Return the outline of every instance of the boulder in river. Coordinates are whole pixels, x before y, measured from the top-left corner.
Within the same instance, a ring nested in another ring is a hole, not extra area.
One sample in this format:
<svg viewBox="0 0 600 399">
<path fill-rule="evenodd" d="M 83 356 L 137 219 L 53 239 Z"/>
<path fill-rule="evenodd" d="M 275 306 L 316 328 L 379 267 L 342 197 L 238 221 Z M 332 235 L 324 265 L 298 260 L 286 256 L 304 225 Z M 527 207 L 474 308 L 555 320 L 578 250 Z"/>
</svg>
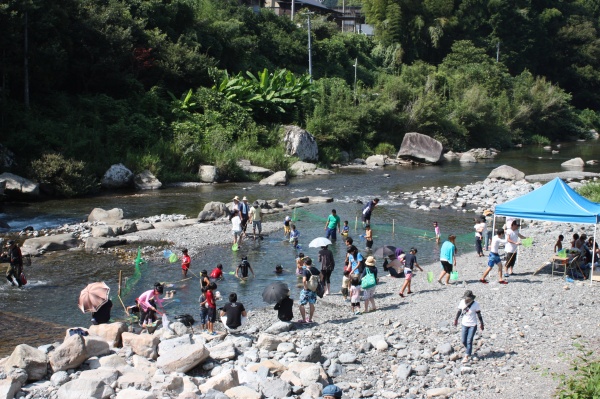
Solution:
<svg viewBox="0 0 600 399">
<path fill-rule="evenodd" d="M 368 157 L 365 161 L 368 167 L 382 167 L 386 165 L 386 161 L 387 157 L 386 155 L 373 155 Z"/>
<path fill-rule="evenodd" d="M 525 178 L 525 174 L 517 169 L 507 165 L 501 165 L 493 170 L 488 176 L 488 178 L 496 178 L 508 180 L 521 180 Z"/>
<path fill-rule="evenodd" d="M 27 179 L 16 175 L 11 173 L 2 173 L 0 176 L 0 182 L 5 182 L 5 194 L 12 194 L 28 196 L 39 196 L 40 193 L 39 188 L 39 184 Z"/>
<path fill-rule="evenodd" d="M 123 164 L 115 164 L 110 167 L 105 173 L 101 181 L 101 185 L 103 188 L 112 189 L 127 188 L 132 186 L 134 174 Z"/>
<path fill-rule="evenodd" d="M 22 246 L 24 253 L 33 254 L 39 253 L 40 251 L 44 252 L 49 251 L 58 251 L 78 247 L 79 245 L 79 241 L 72 232 L 50 236 L 46 236 L 26 239 Z"/>
<path fill-rule="evenodd" d="M 228 217 L 230 213 L 225 203 L 221 202 L 217 202 L 213 201 L 206 204 L 203 209 L 198 216 L 198 221 L 202 222 L 215 220 L 222 217 Z"/>
<path fill-rule="evenodd" d="M 284 139 L 283 139 L 287 155 L 296 156 L 303 161 L 318 161 L 318 146 L 315 137 L 313 136 L 307 131 L 297 126 L 292 125 L 284 126 L 285 134 Z"/>
<path fill-rule="evenodd" d="M 460 163 L 477 163 L 477 159 L 470 153 L 467 152 L 462 154 L 459 160 Z"/>
<path fill-rule="evenodd" d="M 582 158 L 578 157 L 579 158 L 574 158 L 565 162 L 564 161 L 561 165 L 562 167 L 571 168 L 583 168 L 585 164 L 585 163 Z"/>
<path fill-rule="evenodd" d="M 213 183 L 219 180 L 219 171 L 217 167 L 212 165 L 201 165 L 199 168 L 198 176 L 199 176 L 201 181 L 207 183 Z"/>
<path fill-rule="evenodd" d="M 285 171 L 279 171 L 266 178 L 261 180 L 258 185 L 265 185 L 276 186 L 287 185 L 287 172 Z"/>
<path fill-rule="evenodd" d="M 238 160 L 237 164 L 244 172 L 252 174 L 256 174 L 263 175 L 267 176 L 273 173 L 273 171 L 269 169 L 263 167 L 257 166 L 251 164 L 251 161 L 247 160 Z"/>
<path fill-rule="evenodd" d="M 438 163 L 442 155 L 443 147 L 440 142 L 426 135 L 414 132 L 406 133 L 404 137 L 399 151 L 397 155 L 398 158 L 404 158 L 415 159 L 418 161 L 432 163 Z"/>
<path fill-rule="evenodd" d="M 297 176 L 310 175 L 323 175 L 332 174 L 335 172 L 322 168 L 318 168 L 316 164 L 300 161 L 298 161 L 290 166 L 290 170 Z"/>
<path fill-rule="evenodd" d="M 161 188 L 162 184 L 149 170 L 145 170 L 138 174 L 134 176 L 134 184 L 136 189 L 141 190 L 152 190 Z"/>
<path fill-rule="evenodd" d="M 119 208 L 114 208 L 110 210 L 105 210 L 101 208 L 94 208 L 88 217 L 88 222 L 111 222 L 123 219 L 123 210 Z"/>
</svg>

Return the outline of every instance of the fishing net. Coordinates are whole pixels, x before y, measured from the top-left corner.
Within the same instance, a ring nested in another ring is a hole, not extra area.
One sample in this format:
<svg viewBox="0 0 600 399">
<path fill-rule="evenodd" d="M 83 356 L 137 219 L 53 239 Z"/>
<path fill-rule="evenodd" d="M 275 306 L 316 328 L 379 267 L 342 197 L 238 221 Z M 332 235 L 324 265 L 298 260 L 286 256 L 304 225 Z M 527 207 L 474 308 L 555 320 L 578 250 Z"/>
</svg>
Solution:
<svg viewBox="0 0 600 399">
<path fill-rule="evenodd" d="M 142 249 L 138 248 L 137 256 L 134 263 L 134 272 L 132 276 L 125 277 L 125 280 L 121 289 L 121 297 L 127 297 L 133 288 L 139 281 L 142 275 L 141 266 L 147 263 L 141 256 L 141 250 Z"/>
</svg>

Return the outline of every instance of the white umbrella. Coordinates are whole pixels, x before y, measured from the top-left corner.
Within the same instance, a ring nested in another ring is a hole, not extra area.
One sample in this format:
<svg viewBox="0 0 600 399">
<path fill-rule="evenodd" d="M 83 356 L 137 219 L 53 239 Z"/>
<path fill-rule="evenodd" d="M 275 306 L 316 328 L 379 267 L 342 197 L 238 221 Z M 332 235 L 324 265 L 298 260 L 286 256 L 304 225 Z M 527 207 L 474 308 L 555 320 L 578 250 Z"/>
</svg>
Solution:
<svg viewBox="0 0 600 399">
<path fill-rule="evenodd" d="M 324 237 L 319 237 L 314 239 L 310 242 L 309 247 L 316 248 L 322 247 L 324 246 L 331 245 L 332 243 L 330 240 Z"/>
</svg>

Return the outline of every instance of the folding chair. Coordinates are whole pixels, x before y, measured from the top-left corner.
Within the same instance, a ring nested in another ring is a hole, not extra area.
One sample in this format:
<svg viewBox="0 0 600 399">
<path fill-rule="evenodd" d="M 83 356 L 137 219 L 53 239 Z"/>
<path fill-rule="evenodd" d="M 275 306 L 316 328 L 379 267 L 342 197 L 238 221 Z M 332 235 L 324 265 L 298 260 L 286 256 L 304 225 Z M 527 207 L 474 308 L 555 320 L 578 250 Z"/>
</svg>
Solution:
<svg viewBox="0 0 600 399">
<path fill-rule="evenodd" d="M 568 258 L 560 259 L 562 258 L 553 258 L 552 261 L 552 270 L 551 274 L 554 275 L 555 273 L 564 275 L 565 276 L 570 263 L 579 258 L 579 255 L 576 255 L 570 262 Z M 562 267 L 563 269 L 562 271 L 558 269 L 558 267 Z M 555 270 L 555 266 L 559 266 L 556 268 L 556 272 Z"/>
<path fill-rule="evenodd" d="M 583 271 L 580 264 L 582 256 L 581 255 L 577 255 L 570 261 L 565 269 L 565 274 L 567 274 L 568 273 L 571 277 L 576 278 L 575 272 L 579 273 L 584 278 L 582 279 L 587 279 L 587 276 Z"/>
</svg>

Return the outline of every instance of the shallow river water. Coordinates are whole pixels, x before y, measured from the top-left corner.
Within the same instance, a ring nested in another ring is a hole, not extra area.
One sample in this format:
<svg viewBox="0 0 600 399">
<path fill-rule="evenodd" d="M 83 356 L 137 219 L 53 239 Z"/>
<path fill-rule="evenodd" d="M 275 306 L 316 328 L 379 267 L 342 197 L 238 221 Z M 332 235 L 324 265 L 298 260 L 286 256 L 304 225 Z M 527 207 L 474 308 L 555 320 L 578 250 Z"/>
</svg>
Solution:
<svg viewBox="0 0 600 399">
<path fill-rule="evenodd" d="M 146 193 L 120 193 L 73 200 L 57 200 L 15 205 L 5 204 L 1 215 L 16 231 L 30 224 L 37 229 L 84 220 L 94 207 L 123 209 L 126 218 L 178 213 L 196 217 L 206 203 L 212 201 L 229 202 L 234 195 L 247 196 L 252 200 L 277 198 L 281 201 L 304 195 L 323 195 L 335 198 L 335 203 L 312 206 L 296 211 L 295 220 L 301 235 L 300 242 L 306 255 L 316 257 L 317 249 L 308 248 L 309 241 L 323 234 L 324 220 L 334 207 L 342 219 L 349 221 L 352 233 L 364 255 L 364 243 L 358 236 L 363 233 L 360 222 L 356 231 L 355 221 L 363 207 L 356 200 L 366 201 L 378 196 L 382 200 L 373 215 L 374 248 L 384 245 L 418 248 L 418 260 L 423 266 L 439 258 L 439 248 L 433 239 L 432 221 L 439 221 L 443 237 L 451 233 L 458 235 L 458 251 L 473 251 L 473 213 L 444 210 L 427 212 L 412 210 L 395 200 L 392 193 L 419 190 L 424 187 L 465 185 L 485 178 L 493 168 L 503 164 L 514 166 L 528 174 L 561 171 L 560 163 L 577 156 L 587 160 L 600 158 L 600 145 L 596 141 L 563 144 L 559 154 L 553 155 L 538 147 L 503 152 L 495 159 L 471 165 L 462 165 L 456 161 L 437 166 L 411 167 L 400 166 L 371 171 L 347 169 L 338 170 L 336 175 L 293 179 L 286 187 L 265 187 L 252 183 L 219 184 L 194 188 L 172 188 Z M 124 318 L 124 313 L 116 294 L 119 269 L 125 278 L 133 273 L 133 265 L 111 255 L 88 254 L 79 250 L 47 254 L 35 259 L 28 271 L 29 284 L 21 291 L 0 283 L 0 321 L 11 324 L 11 328 L 0 331 L 0 356 L 10 352 L 15 343 L 43 344 L 61 337 L 64 331 L 57 326 L 88 326 L 90 316 L 82 314 L 77 307 L 78 293 L 91 281 L 105 281 L 112 289 L 113 319 Z M 261 241 L 251 242 L 238 252 L 232 252 L 228 246 L 208 247 L 192 260 L 192 272 L 197 274 L 203 269 L 211 270 L 218 262 L 224 265 L 226 278 L 217 289 L 225 296 L 234 291 L 249 309 L 264 306 L 261 296 L 262 290 L 274 280 L 284 280 L 292 289 L 292 297 L 297 298 L 297 279 L 293 272 L 294 260 L 298 252 L 283 240 L 283 232 L 275 232 Z M 196 317 L 199 286 L 198 278 L 181 282 L 181 270 L 178 263 L 170 264 L 165 261 L 152 261 L 143 267 L 142 277 L 124 301 L 128 305 L 156 281 L 172 283 L 178 301 L 168 304 L 166 309 L 173 315 L 188 313 Z M 332 247 L 336 262 L 332 285 L 334 293 L 339 291 L 345 248 L 343 241 L 339 239 Z M 242 284 L 230 274 L 245 254 L 258 276 Z M 277 278 L 273 272 L 275 264 L 281 264 L 288 272 Z M 284 214 L 267 215 L 266 221 L 281 221 Z M 600 166 L 586 167 L 586 171 L 600 172 Z"/>
</svg>

